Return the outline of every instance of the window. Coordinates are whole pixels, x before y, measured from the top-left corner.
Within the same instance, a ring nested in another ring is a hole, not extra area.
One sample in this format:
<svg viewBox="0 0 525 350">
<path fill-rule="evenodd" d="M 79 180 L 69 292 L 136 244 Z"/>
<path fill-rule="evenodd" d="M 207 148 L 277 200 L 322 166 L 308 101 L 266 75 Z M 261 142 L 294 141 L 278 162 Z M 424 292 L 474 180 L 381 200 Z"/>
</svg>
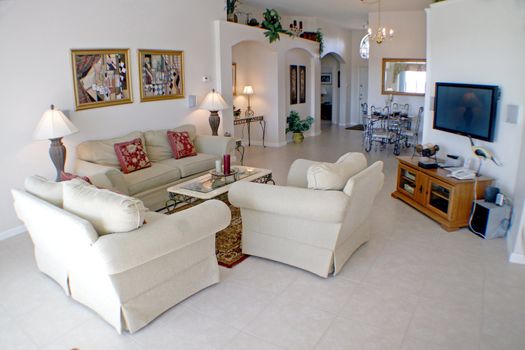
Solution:
<svg viewBox="0 0 525 350">
<path fill-rule="evenodd" d="M 362 39 L 360 43 L 360 54 L 361 58 L 365 59 L 369 59 L 369 50 L 370 46 L 369 43 L 370 35 L 368 34 L 366 34 Z"/>
</svg>

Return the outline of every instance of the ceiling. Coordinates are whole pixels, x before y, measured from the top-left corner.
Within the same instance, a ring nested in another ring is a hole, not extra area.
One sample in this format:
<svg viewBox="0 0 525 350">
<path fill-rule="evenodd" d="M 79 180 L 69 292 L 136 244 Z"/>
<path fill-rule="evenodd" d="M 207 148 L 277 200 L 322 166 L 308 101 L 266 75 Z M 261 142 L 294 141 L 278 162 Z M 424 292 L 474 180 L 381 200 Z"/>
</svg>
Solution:
<svg viewBox="0 0 525 350">
<path fill-rule="evenodd" d="M 282 14 L 289 15 L 319 17 L 339 24 L 349 28 L 357 29 L 361 29 L 365 27 L 368 19 L 368 12 L 377 12 L 377 2 L 370 4 L 373 0 L 366 0 L 369 4 L 365 4 L 360 0 L 243 0 L 242 2 L 249 5 L 264 8 L 275 8 Z M 428 7 L 434 0 L 381 0 L 381 11 L 399 11 L 422 10 Z"/>
</svg>

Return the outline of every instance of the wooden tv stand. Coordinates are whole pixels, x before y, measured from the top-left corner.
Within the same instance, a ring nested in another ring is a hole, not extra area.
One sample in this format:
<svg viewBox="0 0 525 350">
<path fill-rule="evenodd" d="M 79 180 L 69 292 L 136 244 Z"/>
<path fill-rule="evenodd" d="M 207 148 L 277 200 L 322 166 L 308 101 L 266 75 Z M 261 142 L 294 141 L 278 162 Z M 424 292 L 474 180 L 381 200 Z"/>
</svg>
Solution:
<svg viewBox="0 0 525 350">
<path fill-rule="evenodd" d="M 396 191 L 392 193 L 393 197 L 401 200 L 438 222 L 447 231 L 454 231 L 467 226 L 469 219 L 474 198 L 475 180 L 460 180 L 445 176 L 450 173 L 444 169 L 425 169 L 418 166 L 419 157 L 398 157 L 398 173 L 396 187 Z M 485 188 L 492 184 L 493 179 L 483 176 L 477 178 L 477 199 L 483 198 Z"/>
</svg>

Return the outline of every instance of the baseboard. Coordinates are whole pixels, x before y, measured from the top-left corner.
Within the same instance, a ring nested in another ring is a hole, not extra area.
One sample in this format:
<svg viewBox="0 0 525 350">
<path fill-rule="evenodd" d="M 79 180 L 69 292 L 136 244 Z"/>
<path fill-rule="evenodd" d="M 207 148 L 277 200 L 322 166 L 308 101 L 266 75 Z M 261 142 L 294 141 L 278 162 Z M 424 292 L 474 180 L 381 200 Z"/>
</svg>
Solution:
<svg viewBox="0 0 525 350">
<path fill-rule="evenodd" d="M 517 253 L 512 253 L 509 258 L 509 262 L 517 264 L 521 264 L 525 265 L 525 255 Z"/>
<path fill-rule="evenodd" d="M 265 142 L 265 145 L 266 147 L 277 148 L 285 146 L 288 143 L 284 142 Z M 262 146 L 262 141 L 258 140 L 252 140 L 251 142 L 251 146 Z M 243 140 L 243 146 L 248 147 L 248 142 L 247 140 Z"/>
<path fill-rule="evenodd" d="M 21 226 L 18 226 L 2 232 L 0 232 L 0 240 L 4 240 L 12 237 L 26 232 L 27 231 L 25 226 L 23 225 L 19 225 Z"/>
</svg>

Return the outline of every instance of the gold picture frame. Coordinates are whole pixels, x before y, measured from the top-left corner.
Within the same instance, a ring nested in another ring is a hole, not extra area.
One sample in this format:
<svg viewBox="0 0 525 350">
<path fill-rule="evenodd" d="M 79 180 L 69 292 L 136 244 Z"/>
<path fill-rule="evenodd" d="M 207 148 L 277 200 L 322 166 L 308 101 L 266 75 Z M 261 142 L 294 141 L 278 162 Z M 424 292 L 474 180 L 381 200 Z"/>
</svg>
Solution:
<svg viewBox="0 0 525 350">
<path fill-rule="evenodd" d="M 131 77 L 129 66 L 129 49 L 72 49 L 71 54 L 75 102 L 76 111 L 81 110 L 129 103 L 133 102 L 132 96 Z"/>
<path fill-rule="evenodd" d="M 138 49 L 138 56 L 140 91 L 140 101 L 145 102 L 172 99 L 181 99 L 185 97 L 184 58 L 184 52 L 179 50 L 160 50 Z"/>
</svg>

